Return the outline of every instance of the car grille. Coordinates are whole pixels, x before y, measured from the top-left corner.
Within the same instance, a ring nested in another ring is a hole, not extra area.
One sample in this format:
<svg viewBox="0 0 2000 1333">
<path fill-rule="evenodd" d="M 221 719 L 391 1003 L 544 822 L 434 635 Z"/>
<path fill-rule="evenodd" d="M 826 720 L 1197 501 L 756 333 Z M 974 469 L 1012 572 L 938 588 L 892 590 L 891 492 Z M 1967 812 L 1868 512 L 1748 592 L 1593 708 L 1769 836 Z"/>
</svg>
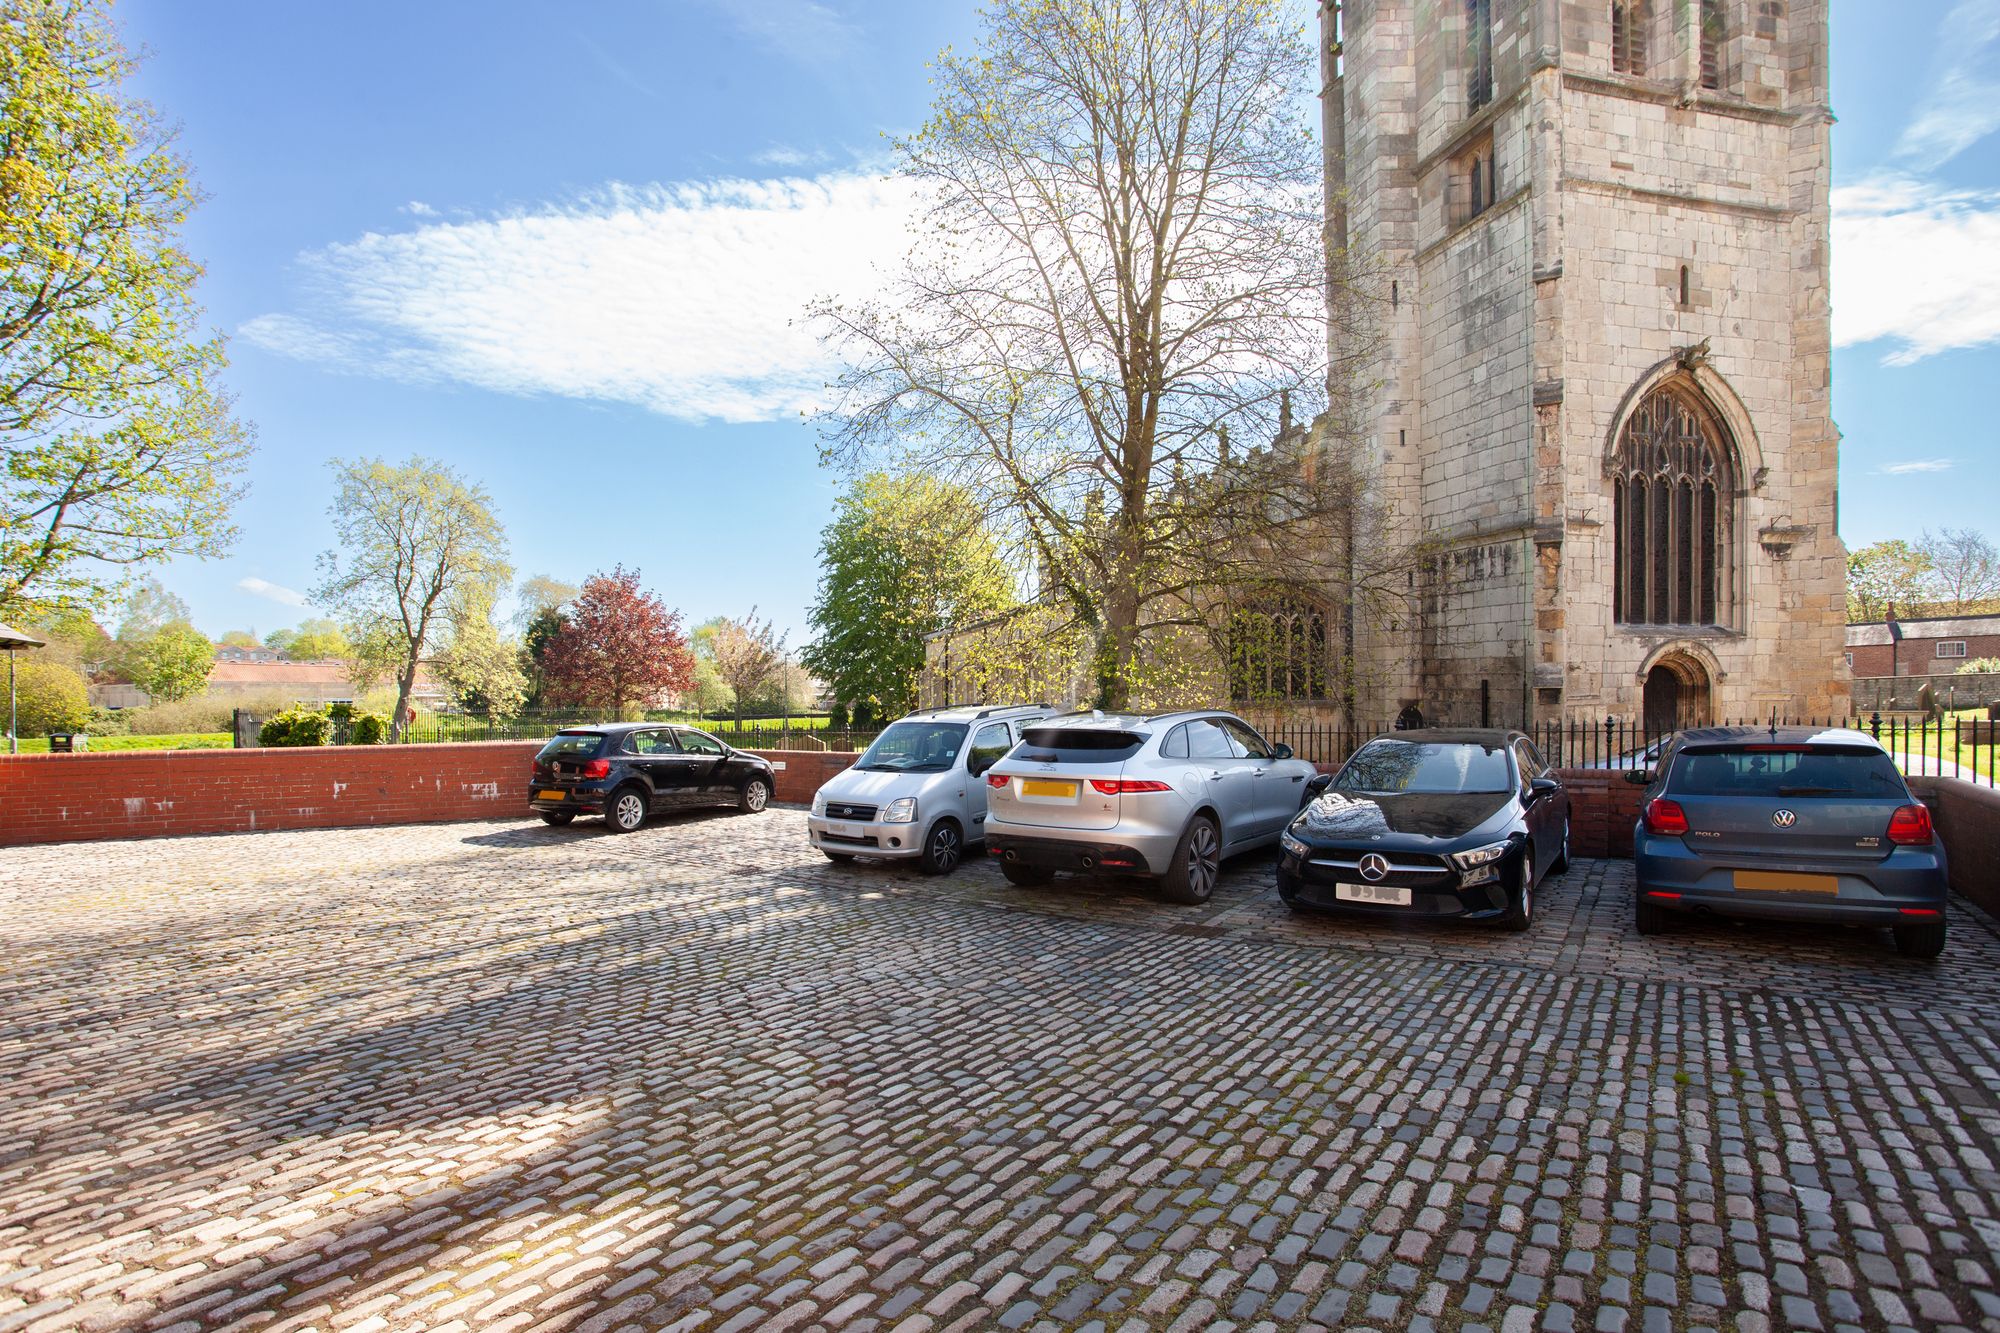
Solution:
<svg viewBox="0 0 2000 1333">
<path fill-rule="evenodd" d="M 1309 868 L 1320 878 L 1355 883 L 1378 883 L 1389 886 L 1421 888 L 1435 888 L 1453 882 L 1453 873 L 1442 857 L 1405 852 L 1381 853 L 1390 861 L 1391 871 L 1378 881 L 1369 881 L 1359 873 L 1359 861 L 1368 852 L 1354 849 L 1338 848 L 1318 850 L 1308 859 Z"/>
<path fill-rule="evenodd" d="M 827 818 L 855 822 L 869 822 L 874 820 L 878 810 L 877 806 L 837 802 L 828 802 L 825 808 Z"/>
</svg>

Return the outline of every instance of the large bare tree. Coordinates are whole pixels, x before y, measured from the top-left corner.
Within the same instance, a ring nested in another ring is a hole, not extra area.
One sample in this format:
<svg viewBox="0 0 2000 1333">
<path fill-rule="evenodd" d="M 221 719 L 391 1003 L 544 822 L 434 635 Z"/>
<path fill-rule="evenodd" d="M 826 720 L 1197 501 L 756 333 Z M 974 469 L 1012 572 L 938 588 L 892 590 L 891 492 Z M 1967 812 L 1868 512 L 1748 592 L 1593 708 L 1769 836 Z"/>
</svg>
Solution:
<svg viewBox="0 0 2000 1333">
<path fill-rule="evenodd" d="M 976 52 L 941 56 L 932 119 L 898 150 L 927 203 L 901 274 L 881 300 L 857 305 L 821 302 L 814 314 L 846 365 L 825 424 L 829 460 L 921 470 L 968 485 L 1036 574 L 1042 596 L 1068 608 L 1091 642 L 1099 702 L 1125 706 L 1163 644 L 1214 628 L 1216 604 L 1286 581 L 1325 587 L 1354 494 L 1344 451 L 1289 423 L 1326 406 L 1329 263 L 1324 245 L 1320 152 L 1309 127 L 1316 50 L 1294 7 L 1277 0 L 999 0 Z"/>
<path fill-rule="evenodd" d="M 1935 535 L 1925 531 L 1916 548 L 1928 562 L 1941 600 L 1948 604 L 1954 614 L 1966 614 L 1984 609 L 1988 603 L 2000 598 L 2000 552 L 1979 530 L 1945 528 Z"/>
</svg>

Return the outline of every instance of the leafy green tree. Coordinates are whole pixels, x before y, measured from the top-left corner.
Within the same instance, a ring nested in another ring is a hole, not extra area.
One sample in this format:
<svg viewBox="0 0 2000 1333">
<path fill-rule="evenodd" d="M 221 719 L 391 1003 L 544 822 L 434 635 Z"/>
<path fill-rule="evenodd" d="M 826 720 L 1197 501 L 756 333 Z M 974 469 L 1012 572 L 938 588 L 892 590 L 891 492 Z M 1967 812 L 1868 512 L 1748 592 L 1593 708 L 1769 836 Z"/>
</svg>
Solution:
<svg viewBox="0 0 2000 1333">
<path fill-rule="evenodd" d="M 1906 541 L 1893 538 L 1851 551 L 1848 562 L 1848 620 L 1858 623 L 1882 620 L 1892 606 L 1903 616 L 1920 615 L 1938 595 L 1934 567 L 1929 555 Z"/>
<path fill-rule="evenodd" d="M 333 464 L 338 488 L 330 509 L 338 545 L 321 557 L 322 580 L 313 593 L 315 603 L 343 612 L 358 659 L 379 667 L 392 660 L 398 693 L 391 721 L 392 741 L 401 739 L 420 662 L 471 616 L 483 615 L 512 575 L 506 560 L 504 533 L 486 491 L 439 463 L 414 457 L 401 466 L 370 459 Z"/>
<path fill-rule="evenodd" d="M 552 611 L 559 612 L 579 595 L 579 588 L 547 575 L 535 575 L 521 581 L 516 593 L 516 619 L 522 626 L 543 612 Z"/>
<path fill-rule="evenodd" d="M 723 679 L 716 665 L 714 651 L 716 635 L 725 622 L 719 617 L 697 626 L 690 637 L 693 660 L 693 673 L 688 692 L 698 714 L 719 716 L 733 709 L 736 703 L 736 693 Z"/>
<path fill-rule="evenodd" d="M 87 683 L 77 671 L 59 662 L 36 659 L 25 654 L 17 654 L 16 673 L 17 710 L 19 735 L 25 737 L 45 736 L 54 732 L 76 732 L 84 729 L 90 716 Z M 5 699 L 0 699 L 0 730 L 5 728 Z"/>
<path fill-rule="evenodd" d="M 925 655 L 924 636 L 1000 613 L 1017 603 L 1014 577 L 979 517 L 979 508 L 966 489 L 920 475 L 890 476 L 878 473 L 862 477 L 847 487 L 821 540 L 821 576 L 816 599 L 808 614 L 817 638 L 800 653 L 801 661 L 844 702 L 872 701 L 880 711 L 898 715 L 915 706 Z"/>
<path fill-rule="evenodd" d="M 760 622 L 754 606 L 743 620 L 723 618 L 717 622 L 710 646 L 716 672 L 733 693 L 736 717 L 740 721 L 748 704 L 777 679 L 786 663 L 784 635 L 777 634 L 768 618 Z"/>
<path fill-rule="evenodd" d="M 490 717 L 511 717 L 519 711 L 527 695 L 527 683 L 521 668 L 522 646 L 502 636 L 494 624 L 490 613 L 469 612 L 459 618 L 451 639 L 432 664 L 438 679 L 450 689 L 461 708 Z"/>
<path fill-rule="evenodd" d="M 120 639 L 133 638 L 174 623 L 190 623 L 192 619 L 190 608 L 184 599 L 168 590 L 158 579 L 149 577 L 134 586 L 128 594 L 119 629 Z"/>
<path fill-rule="evenodd" d="M 135 64 L 119 43 L 106 0 L 18 0 L 0 7 L 0 372 L 0 612 L 11 618 L 30 605 L 100 605 L 117 584 L 119 571 L 179 556 L 219 554 L 235 536 L 228 521 L 252 439 L 218 384 L 225 361 L 221 339 L 201 326 L 193 291 L 202 271 L 181 245 L 181 231 L 199 195 L 159 118 L 125 90 Z"/>
<path fill-rule="evenodd" d="M 304 621 L 293 631 L 288 632 L 288 646 L 282 649 L 296 661 L 325 661 L 345 658 L 351 649 L 346 636 L 338 622 L 325 618 L 311 618 Z"/>
<path fill-rule="evenodd" d="M 530 707 L 545 707 L 547 688 L 546 657 L 548 646 L 562 629 L 565 622 L 561 612 L 552 608 L 545 608 L 536 612 L 526 623 L 523 629 L 520 653 L 520 668 L 526 688 L 524 705 Z"/>
<path fill-rule="evenodd" d="M 256 649 L 263 646 L 252 631 L 244 630 L 231 630 L 224 633 L 217 642 L 218 647 L 235 647 Z"/>
<path fill-rule="evenodd" d="M 158 702 L 172 703 L 204 693 L 215 658 L 215 646 L 193 626 L 182 620 L 127 637 L 121 634 L 117 660 L 119 672 Z"/>
<path fill-rule="evenodd" d="M 116 646 L 112 638 L 96 620 L 82 611 L 71 610 L 46 617 L 29 628 L 46 640 L 46 647 L 36 651 L 37 660 L 58 662 L 71 668 L 87 679 L 107 666 L 115 656 Z"/>
</svg>

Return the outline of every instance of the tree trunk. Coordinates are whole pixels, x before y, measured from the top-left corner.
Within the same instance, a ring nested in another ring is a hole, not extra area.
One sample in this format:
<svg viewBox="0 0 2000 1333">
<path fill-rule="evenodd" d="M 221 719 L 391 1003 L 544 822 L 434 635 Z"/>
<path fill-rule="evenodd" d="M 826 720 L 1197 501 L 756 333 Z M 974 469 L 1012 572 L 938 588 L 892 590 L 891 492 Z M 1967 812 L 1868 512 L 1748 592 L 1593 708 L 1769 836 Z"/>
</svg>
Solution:
<svg viewBox="0 0 2000 1333">
<path fill-rule="evenodd" d="M 409 700 L 413 691 L 414 680 L 418 667 L 418 660 L 414 655 L 398 677 L 398 693 L 394 716 L 391 721 L 390 743 L 400 743 L 406 731 L 406 719 L 409 709 Z"/>
</svg>

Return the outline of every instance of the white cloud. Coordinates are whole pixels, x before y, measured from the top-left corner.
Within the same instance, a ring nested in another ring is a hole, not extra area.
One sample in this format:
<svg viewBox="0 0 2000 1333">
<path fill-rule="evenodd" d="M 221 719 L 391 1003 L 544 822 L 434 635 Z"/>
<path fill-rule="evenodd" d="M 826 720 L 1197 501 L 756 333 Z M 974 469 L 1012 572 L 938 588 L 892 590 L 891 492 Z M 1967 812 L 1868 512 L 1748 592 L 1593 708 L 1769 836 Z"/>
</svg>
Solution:
<svg viewBox="0 0 2000 1333">
<path fill-rule="evenodd" d="M 1879 472 L 1888 475 L 1897 475 L 1946 472 L 1952 469 L 1953 463 L 1951 459 L 1933 458 L 1885 465 Z"/>
<path fill-rule="evenodd" d="M 2000 342 L 2000 193 L 1951 190 L 1933 183 L 1901 178 L 1882 178 L 1833 191 L 1832 253 L 1834 341 L 1841 346 L 1889 340 L 1885 364 L 1906 365 L 1939 352 Z"/>
<path fill-rule="evenodd" d="M 412 200 L 401 206 L 399 210 L 414 216 L 422 218 L 432 218 L 438 216 L 438 211 L 432 206 L 422 201 Z"/>
<path fill-rule="evenodd" d="M 807 150 L 785 145 L 774 145 L 754 155 L 753 160 L 760 164 L 794 169 L 824 163 L 830 159 L 823 150 Z"/>
<path fill-rule="evenodd" d="M 1960 0 L 1941 23 L 1939 49 L 1924 83 L 1927 93 L 1898 141 L 1896 156 L 1921 170 L 1933 170 L 2000 127 L 2000 0 Z"/>
<path fill-rule="evenodd" d="M 845 63 L 857 53 L 861 35 L 857 27 L 828 5 L 812 0 L 704 0 L 710 7 L 724 13 L 740 32 L 797 64 L 815 68 Z"/>
<path fill-rule="evenodd" d="M 271 583 L 259 577 L 249 576 L 239 580 L 236 585 L 240 589 L 281 604 L 294 607 L 301 607 L 307 605 L 307 599 L 303 594 L 292 589 Z"/>
<path fill-rule="evenodd" d="M 914 195 L 905 184 L 850 172 L 775 181 L 731 180 L 640 188 L 614 186 L 574 202 L 482 220 L 437 223 L 395 235 L 370 234 L 302 256 L 310 294 L 304 311 L 264 314 L 245 323 L 242 334 L 267 350 L 339 369 L 425 383 L 458 382 L 504 392 L 620 402 L 690 421 L 773 420 L 817 407 L 833 366 L 800 316 L 814 296 L 867 297 L 904 249 Z"/>
</svg>

